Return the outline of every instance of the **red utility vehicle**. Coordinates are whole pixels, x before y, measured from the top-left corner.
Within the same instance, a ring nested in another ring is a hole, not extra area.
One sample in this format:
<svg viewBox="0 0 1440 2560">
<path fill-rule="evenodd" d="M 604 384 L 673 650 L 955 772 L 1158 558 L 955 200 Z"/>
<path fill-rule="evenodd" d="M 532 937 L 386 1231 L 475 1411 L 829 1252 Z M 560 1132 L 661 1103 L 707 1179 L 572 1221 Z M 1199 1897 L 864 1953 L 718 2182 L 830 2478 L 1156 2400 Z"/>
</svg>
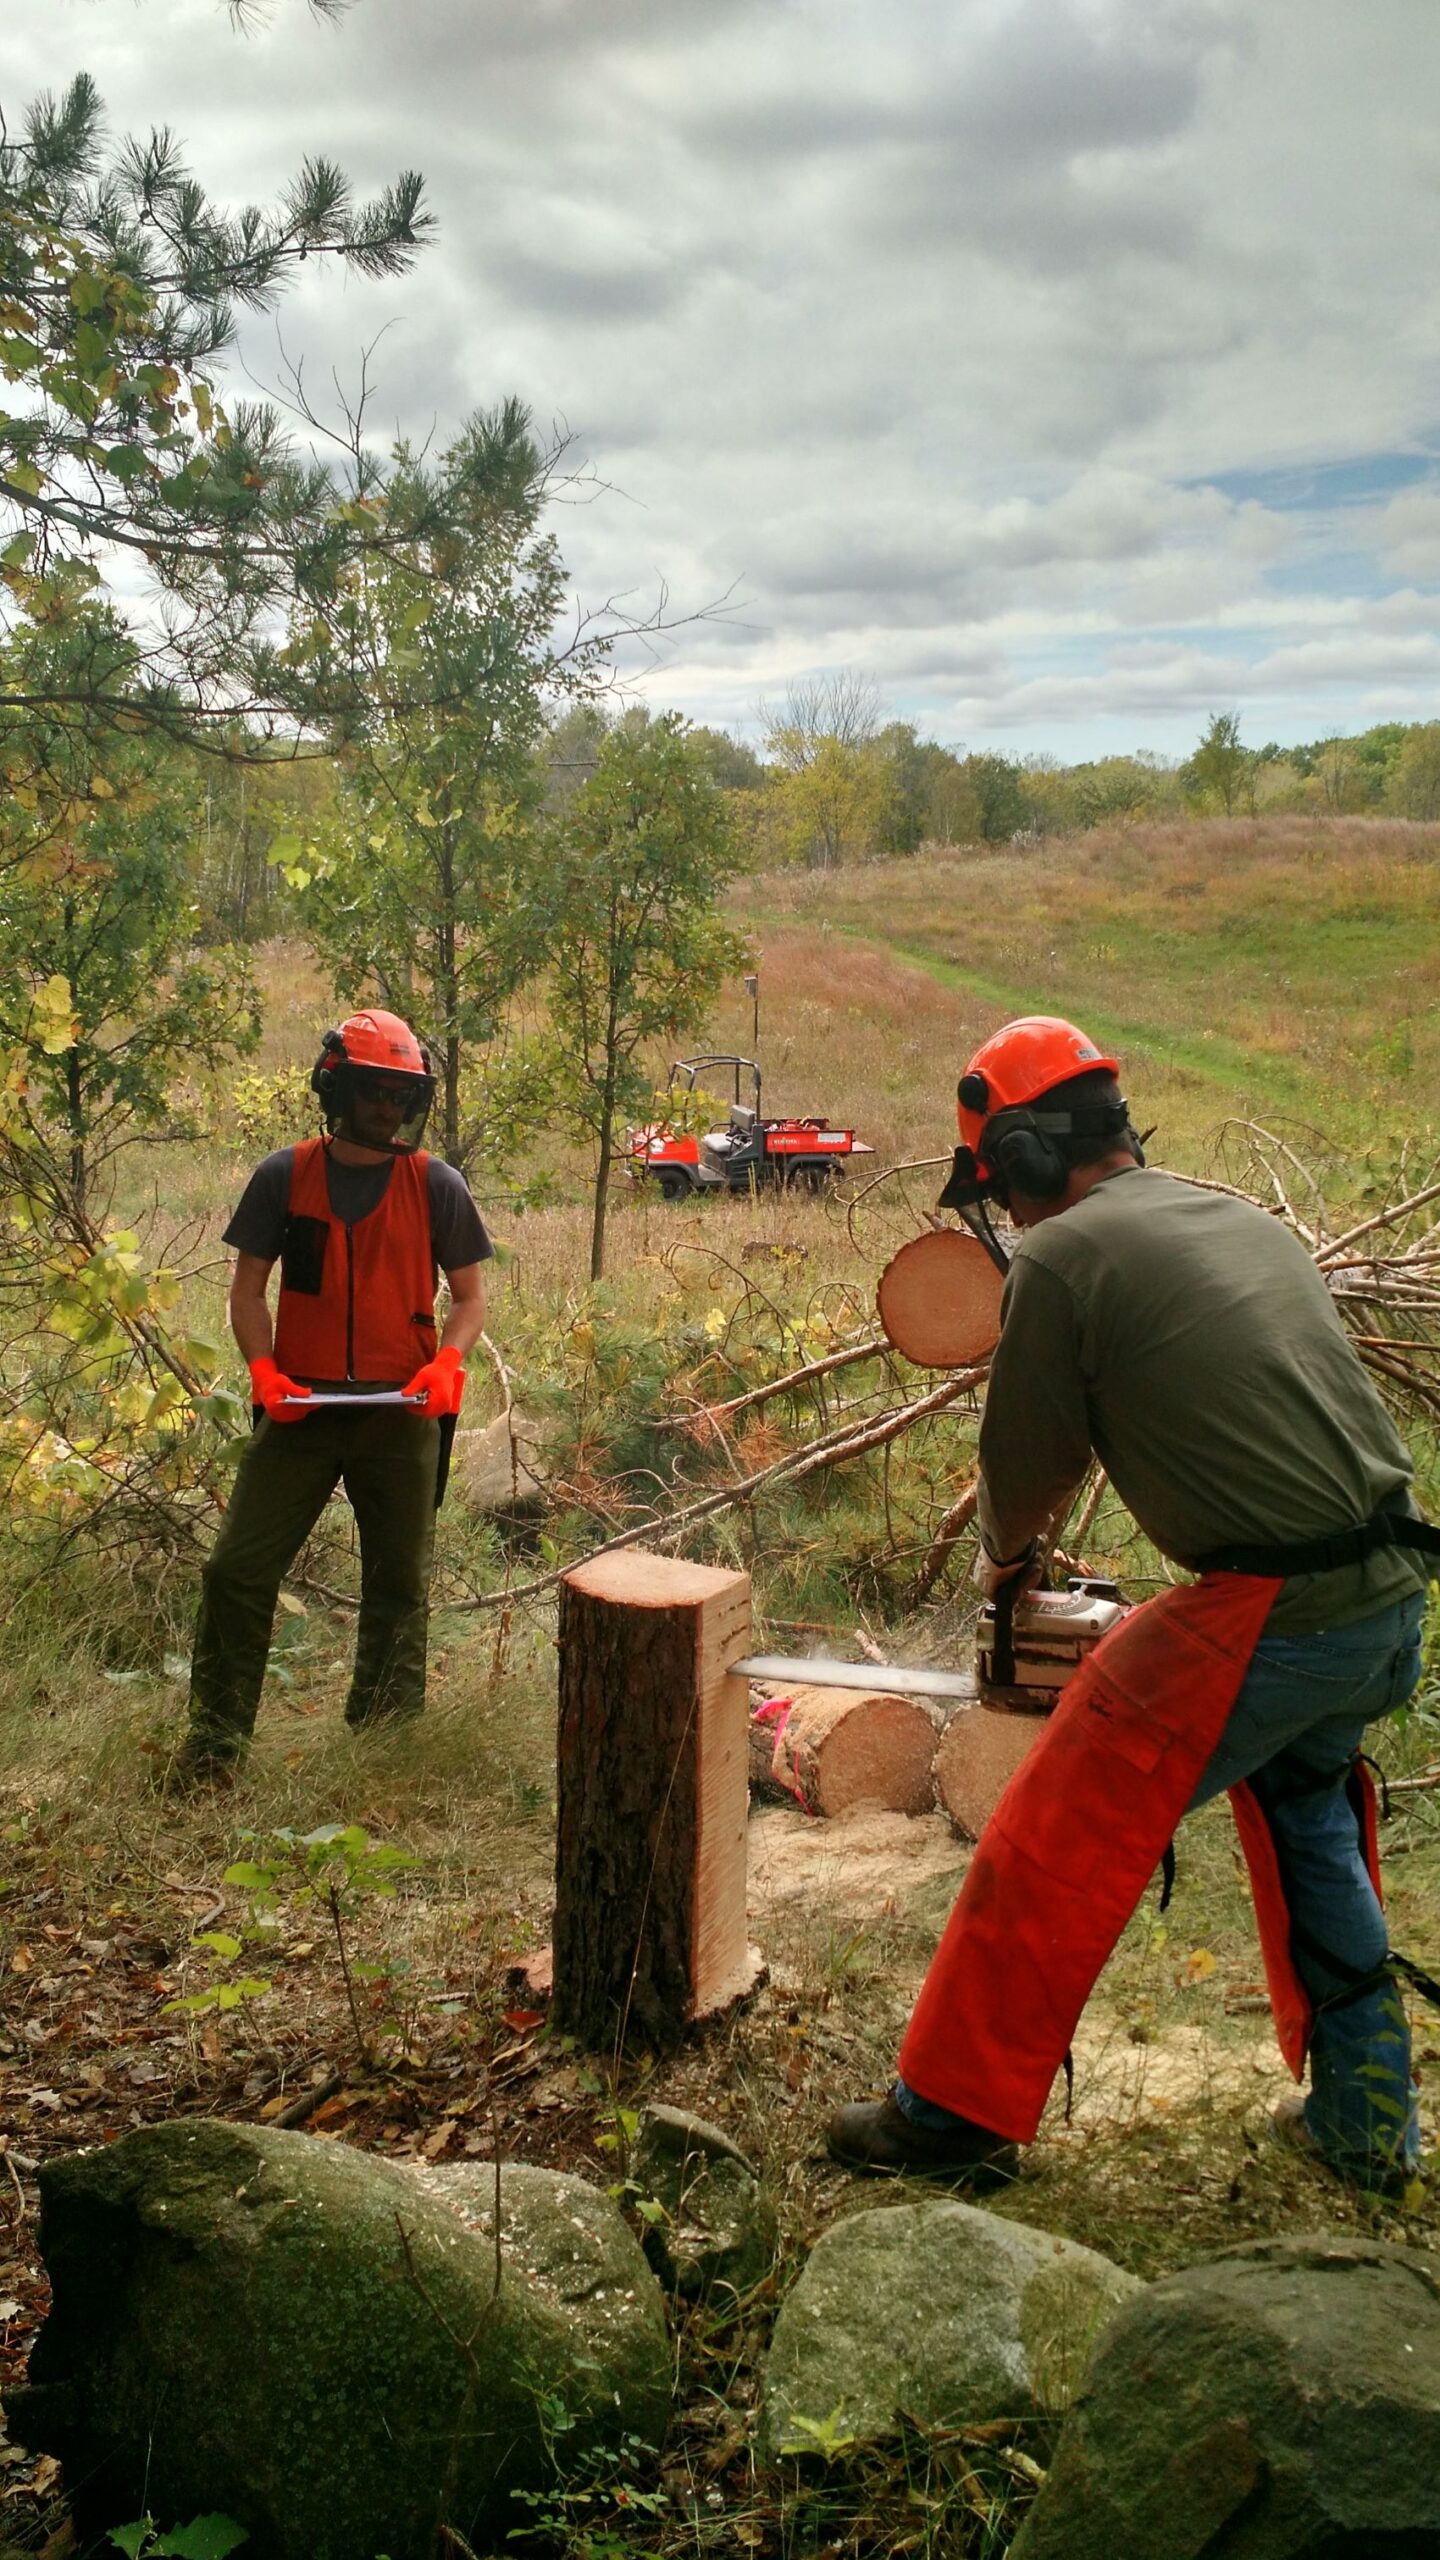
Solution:
<svg viewBox="0 0 1440 2560">
<path fill-rule="evenodd" d="M 669 1072 L 668 1091 L 694 1092 L 704 1071 L 724 1068 L 733 1078 L 733 1097 L 725 1125 L 698 1135 L 677 1133 L 665 1122 L 632 1132 L 628 1141 L 632 1178 L 654 1178 L 665 1200 L 679 1201 L 701 1191 L 750 1191 L 771 1185 L 825 1191 L 842 1175 L 846 1160 L 875 1151 L 848 1129 L 832 1128 L 823 1116 L 765 1119 L 761 1112 L 761 1070 L 754 1061 L 727 1054 L 676 1061 Z M 753 1101 L 742 1101 L 742 1077 L 749 1077 Z"/>
</svg>

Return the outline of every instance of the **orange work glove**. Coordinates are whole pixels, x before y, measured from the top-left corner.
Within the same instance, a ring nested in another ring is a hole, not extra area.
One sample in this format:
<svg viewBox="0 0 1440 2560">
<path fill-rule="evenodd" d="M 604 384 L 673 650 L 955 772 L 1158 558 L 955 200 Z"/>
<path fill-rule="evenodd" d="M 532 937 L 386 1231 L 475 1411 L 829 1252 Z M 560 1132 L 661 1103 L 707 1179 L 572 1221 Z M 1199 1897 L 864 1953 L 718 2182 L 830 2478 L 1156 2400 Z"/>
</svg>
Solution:
<svg viewBox="0 0 1440 2560">
<path fill-rule="evenodd" d="M 263 1356 L 249 1363 L 253 1402 L 261 1406 L 270 1420 L 283 1423 L 302 1418 L 306 1405 L 313 1401 L 312 1391 L 292 1381 L 280 1371 L 273 1357 Z"/>
<path fill-rule="evenodd" d="M 458 1413 L 464 1393 L 465 1375 L 461 1353 L 453 1347 L 444 1347 L 412 1377 L 402 1392 L 409 1398 L 425 1397 L 424 1409 L 427 1418 L 437 1418 Z"/>
</svg>

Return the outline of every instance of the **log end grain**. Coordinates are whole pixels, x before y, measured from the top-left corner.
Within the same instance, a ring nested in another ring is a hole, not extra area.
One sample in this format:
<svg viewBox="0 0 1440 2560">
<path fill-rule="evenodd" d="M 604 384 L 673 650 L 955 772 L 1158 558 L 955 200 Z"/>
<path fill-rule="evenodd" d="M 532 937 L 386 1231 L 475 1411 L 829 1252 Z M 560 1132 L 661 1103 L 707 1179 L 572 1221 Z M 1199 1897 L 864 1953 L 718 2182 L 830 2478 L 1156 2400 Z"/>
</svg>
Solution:
<svg viewBox="0 0 1440 2560">
<path fill-rule="evenodd" d="M 749 1578 L 744 1572 L 706 1566 L 654 1554 L 638 1548 L 597 1556 L 565 1575 L 566 1585 L 591 1599 L 627 1608 L 671 1610 L 698 1609 L 728 1593 L 748 1602 Z"/>
<path fill-rule="evenodd" d="M 832 1817 L 863 1801 L 911 1816 L 933 1810 L 933 1771 L 937 1733 L 930 1715 L 916 1700 L 886 1692 L 831 1689 L 815 1685 L 798 1688 L 774 1750 L 773 1774 L 814 1813 Z"/>
<path fill-rule="evenodd" d="M 948 1722 L 933 1767 L 938 1802 L 960 1835 L 977 1841 L 1007 1784 L 1045 1728 L 1049 1715 L 1007 1710 L 980 1703 L 960 1711 Z"/>
</svg>

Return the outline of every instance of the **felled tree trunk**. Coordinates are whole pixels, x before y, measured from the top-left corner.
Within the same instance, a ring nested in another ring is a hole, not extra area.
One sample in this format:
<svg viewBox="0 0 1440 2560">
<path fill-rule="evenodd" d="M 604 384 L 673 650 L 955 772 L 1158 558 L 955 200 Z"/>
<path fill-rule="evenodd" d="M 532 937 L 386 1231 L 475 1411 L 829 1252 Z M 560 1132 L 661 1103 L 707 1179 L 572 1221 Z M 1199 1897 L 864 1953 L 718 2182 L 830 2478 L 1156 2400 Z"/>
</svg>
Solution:
<svg viewBox="0 0 1440 2560">
<path fill-rule="evenodd" d="M 937 1799 L 958 1832 L 976 1841 L 1011 1777 L 1045 1728 L 1049 1714 L 998 1708 L 983 1702 L 957 1712 L 948 1724 L 936 1755 L 934 1774 Z"/>
<path fill-rule="evenodd" d="M 673 2043 L 688 2026 L 751 1988 L 759 1966 L 745 1942 L 745 1874 L 747 1686 L 727 1669 L 750 1642 L 749 1577 L 631 1550 L 596 1557 L 567 1576 L 561 1586 L 556 1901 L 553 1946 L 553 2014 L 556 2026 L 593 2048 L 616 2049 L 628 2035 L 648 2043 Z"/>
<path fill-rule="evenodd" d="M 932 1772 L 937 1746 L 937 1726 L 918 1701 L 881 1690 L 861 1691 L 808 1685 L 793 1691 L 788 1709 L 751 1720 L 751 1772 L 755 1778 L 781 1787 L 813 1814 L 833 1817 L 862 1801 L 911 1815 L 931 1811 L 934 1801 Z"/>
</svg>

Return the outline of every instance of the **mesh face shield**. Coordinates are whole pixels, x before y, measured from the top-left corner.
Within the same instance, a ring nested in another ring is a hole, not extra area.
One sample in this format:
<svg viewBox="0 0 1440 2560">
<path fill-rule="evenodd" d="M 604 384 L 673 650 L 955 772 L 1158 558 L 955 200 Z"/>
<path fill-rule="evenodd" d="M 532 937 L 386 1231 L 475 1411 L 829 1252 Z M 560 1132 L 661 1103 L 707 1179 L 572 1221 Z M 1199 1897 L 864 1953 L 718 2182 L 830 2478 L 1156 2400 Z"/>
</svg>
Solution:
<svg viewBox="0 0 1440 2560">
<path fill-rule="evenodd" d="M 436 1087 L 433 1076 L 394 1071 L 341 1060 L 330 1070 L 322 1096 L 331 1133 L 369 1149 L 396 1154 L 413 1154 L 421 1143 Z"/>
</svg>

